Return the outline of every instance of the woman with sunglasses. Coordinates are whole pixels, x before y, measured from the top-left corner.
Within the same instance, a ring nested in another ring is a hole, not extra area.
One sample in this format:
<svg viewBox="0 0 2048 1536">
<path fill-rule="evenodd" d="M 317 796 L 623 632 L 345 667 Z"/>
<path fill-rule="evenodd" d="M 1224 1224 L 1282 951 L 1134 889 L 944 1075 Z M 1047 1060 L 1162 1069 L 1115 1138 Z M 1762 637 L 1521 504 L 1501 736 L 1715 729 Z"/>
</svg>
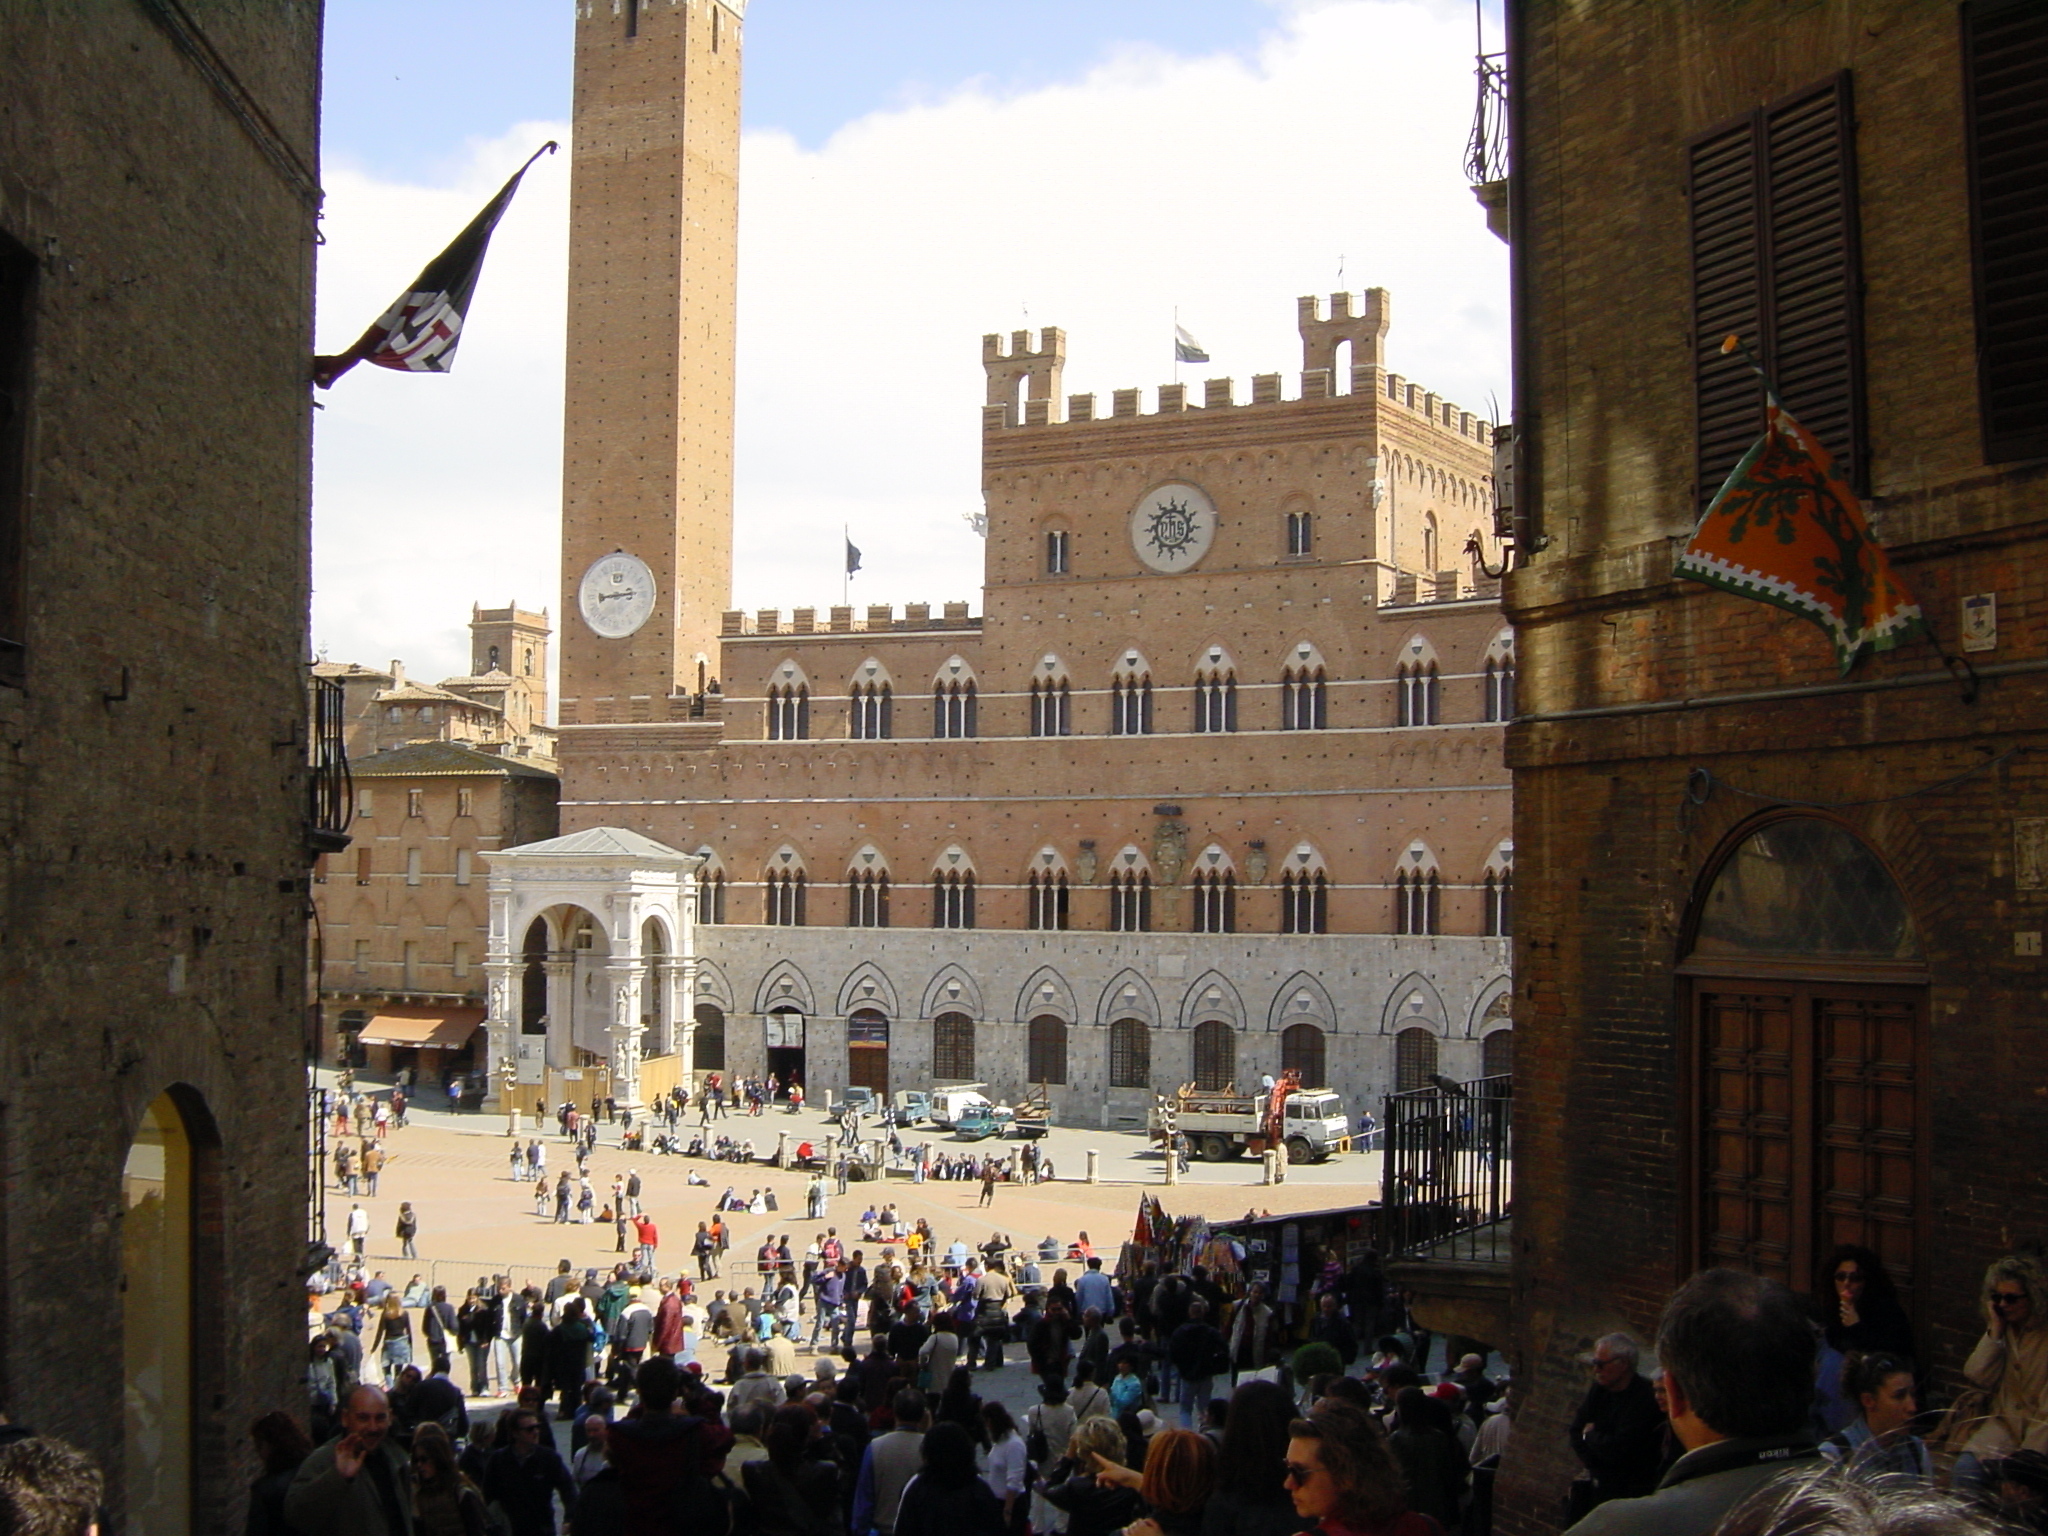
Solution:
<svg viewBox="0 0 2048 1536">
<path fill-rule="evenodd" d="M 2048 1298 L 2048 1274 L 2032 1255 L 2015 1254 L 1993 1262 L 1985 1277 L 1987 1331 L 1965 1364 L 1965 1375 L 1973 1385 L 1989 1395 L 1988 1409 L 1964 1443 L 1953 1474 L 1957 1486 L 1974 1486 L 1984 1482 L 1983 1464 L 2018 1450 L 2048 1451 L 2048 1331 L 2037 1314 L 2040 1303 Z"/>
<path fill-rule="evenodd" d="M 1837 1247 L 1820 1273 L 1827 1342 L 1839 1352 L 1890 1353 L 1910 1361 L 1916 1358 L 1912 1327 L 1883 1263 L 1873 1251 L 1856 1244 Z"/>
<path fill-rule="evenodd" d="M 1443 1528 L 1434 1518 L 1408 1509 L 1403 1473 L 1370 1411 L 1343 1400 L 1326 1400 L 1291 1425 L 1285 1465 L 1287 1481 L 1297 1514 L 1325 1536 L 1441 1536 Z"/>
</svg>

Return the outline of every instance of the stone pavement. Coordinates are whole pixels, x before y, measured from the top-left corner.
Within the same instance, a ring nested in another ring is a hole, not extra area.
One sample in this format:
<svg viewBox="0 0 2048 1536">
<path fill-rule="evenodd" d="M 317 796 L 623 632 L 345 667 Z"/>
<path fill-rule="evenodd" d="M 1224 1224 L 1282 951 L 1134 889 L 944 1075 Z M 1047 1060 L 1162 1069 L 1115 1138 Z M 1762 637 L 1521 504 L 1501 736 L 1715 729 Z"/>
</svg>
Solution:
<svg viewBox="0 0 2048 1536">
<path fill-rule="evenodd" d="M 998 1185 L 991 1208 L 980 1208 L 978 1181 L 913 1181 L 906 1176 L 849 1185 L 847 1195 L 833 1197 L 823 1222 L 804 1218 L 808 1173 L 618 1150 L 618 1126 L 602 1126 L 589 1171 L 600 1209 L 608 1199 L 613 1176 L 634 1167 L 643 1179 L 642 1204 L 660 1229 L 659 1271 L 695 1276 L 689 1241 L 725 1188 L 774 1190 L 781 1209 L 763 1216 L 730 1213 L 731 1246 L 717 1290 L 743 1274 L 765 1236 L 787 1234 L 797 1255 L 829 1225 L 873 1261 L 878 1245 L 858 1239 L 859 1217 L 867 1204 L 893 1201 L 907 1223 L 928 1218 L 942 1247 L 957 1236 L 972 1248 L 1001 1230 L 1021 1249 L 1050 1234 L 1064 1245 L 1084 1230 L 1109 1266 L 1128 1237 L 1141 1192 L 1157 1193 L 1170 1216 L 1201 1213 L 1220 1220 L 1253 1209 L 1280 1213 L 1363 1203 L 1378 1197 L 1379 1153 L 1344 1153 L 1325 1164 L 1290 1167 L 1283 1185 L 1262 1185 L 1259 1159 L 1193 1164 L 1178 1186 L 1164 1186 L 1162 1159 L 1136 1134 L 1054 1127 L 1042 1144 L 1060 1177 L 1034 1186 Z M 562 1224 L 534 1215 L 533 1184 L 510 1179 L 505 1115 L 412 1108 L 407 1128 L 390 1131 L 378 1195 L 354 1201 L 327 1181 L 327 1238 L 338 1247 L 351 1203 L 361 1203 L 371 1219 L 367 1266 L 403 1289 L 416 1274 L 446 1287 L 453 1303 L 482 1276 L 509 1271 L 522 1283 L 551 1274 L 559 1260 L 605 1272 L 623 1258 L 610 1224 Z M 835 1130 L 820 1109 L 807 1108 L 800 1116 L 779 1110 L 712 1124 L 772 1155 L 780 1130 L 822 1145 Z M 1037 1400 L 1028 1369 L 1014 1363 L 980 1377 L 976 1388 L 1018 1410 Z M 520 1118 L 520 1145 L 538 1134 L 546 1149 L 549 1178 L 575 1163 L 567 1140 Z M 402 1200 L 410 1200 L 419 1219 L 418 1260 L 401 1259 L 393 1227 Z M 905 1139 L 948 1151 L 1010 1149 L 1013 1141 L 965 1143 L 926 1124 Z M 1081 1179 L 1089 1148 L 1099 1150 L 1099 1183 Z M 709 1179 L 709 1188 L 686 1184 L 691 1169 Z M 466 1386 L 466 1366 L 458 1359 L 454 1376 Z M 360 1077 L 359 1090 L 386 1086 Z M 1021 1362 L 1021 1346 L 1010 1346 L 1009 1358 Z"/>
</svg>

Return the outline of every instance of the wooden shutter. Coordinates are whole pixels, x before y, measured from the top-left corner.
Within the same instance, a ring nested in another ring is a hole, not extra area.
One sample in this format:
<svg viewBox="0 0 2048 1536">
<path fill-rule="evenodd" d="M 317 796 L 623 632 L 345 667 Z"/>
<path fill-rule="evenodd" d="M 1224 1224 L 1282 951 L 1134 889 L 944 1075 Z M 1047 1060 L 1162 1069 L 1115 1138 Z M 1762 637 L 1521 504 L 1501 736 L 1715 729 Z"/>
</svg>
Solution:
<svg viewBox="0 0 2048 1536">
<path fill-rule="evenodd" d="M 1863 413 L 1860 262 L 1850 76 L 1846 73 L 1720 126 L 1692 142 L 1689 159 L 1693 267 L 1697 498 L 1704 507 L 1762 430 L 1764 398 L 1760 383 L 1739 359 L 1720 355 L 1721 340 L 1730 333 L 1742 336 L 1774 379 L 1785 404 L 1826 446 L 1852 487 L 1865 490 L 1867 455 Z"/>
<path fill-rule="evenodd" d="M 2048 200 L 2048 122 L 2041 105 L 2048 99 L 2048 11 L 2036 4 L 1977 0 L 1963 8 L 1963 53 L 1973 244 L 1980 402 L 1985 460 L 1994 463 L 2048 455 Z"/>
</svg>

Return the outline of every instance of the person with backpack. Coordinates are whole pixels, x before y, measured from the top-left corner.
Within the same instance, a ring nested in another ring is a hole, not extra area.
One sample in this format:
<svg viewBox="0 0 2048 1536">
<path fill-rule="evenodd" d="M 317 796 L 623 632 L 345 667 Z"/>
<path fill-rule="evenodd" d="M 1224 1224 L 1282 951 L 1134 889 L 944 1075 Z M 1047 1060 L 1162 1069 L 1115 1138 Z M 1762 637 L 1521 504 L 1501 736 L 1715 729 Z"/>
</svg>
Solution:
<svg viewBox="0 0 2048 1536">
<path fill-rule="evenodd" d="M 1229 1348 L 1220 1331 L 1208 1322 L 1208 1302 L 1198 1296 L 1188 1302 L 1187 1321 L 1174 1330 L 1168 1341 L 1167 1354 L 1179 1381 L 1178 1397 L 1182 1428 L 1194 1428 L 1199 1414 L 1211 1398 L 1214 1376 L 1230 1371 Z"/>
</svg>

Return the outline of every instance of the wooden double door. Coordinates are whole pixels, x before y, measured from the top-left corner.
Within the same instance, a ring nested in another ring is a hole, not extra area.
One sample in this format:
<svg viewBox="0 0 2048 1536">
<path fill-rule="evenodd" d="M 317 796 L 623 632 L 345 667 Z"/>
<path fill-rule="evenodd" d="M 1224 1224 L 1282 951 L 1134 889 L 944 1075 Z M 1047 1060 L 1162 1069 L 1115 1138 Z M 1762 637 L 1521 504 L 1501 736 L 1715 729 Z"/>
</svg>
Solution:
<svg viewBox="0 0 2048 1536">
<path fill-rule="evenodd" d="M 1690 985 L 1697 1114 L 1694 1255 L 1699 1267 L 1727 1266 L 1778 1279 L 1799 1292 L 1815 1288 L 1818 1267 L 1838 1244 L 1859 1244 L 1880 1256 L 1908 1306 L 1921 1259 L 1926 1211 L 1925 986 L 1872 986 L 1847 981 L 1693 977 Z"/>
</svg>

